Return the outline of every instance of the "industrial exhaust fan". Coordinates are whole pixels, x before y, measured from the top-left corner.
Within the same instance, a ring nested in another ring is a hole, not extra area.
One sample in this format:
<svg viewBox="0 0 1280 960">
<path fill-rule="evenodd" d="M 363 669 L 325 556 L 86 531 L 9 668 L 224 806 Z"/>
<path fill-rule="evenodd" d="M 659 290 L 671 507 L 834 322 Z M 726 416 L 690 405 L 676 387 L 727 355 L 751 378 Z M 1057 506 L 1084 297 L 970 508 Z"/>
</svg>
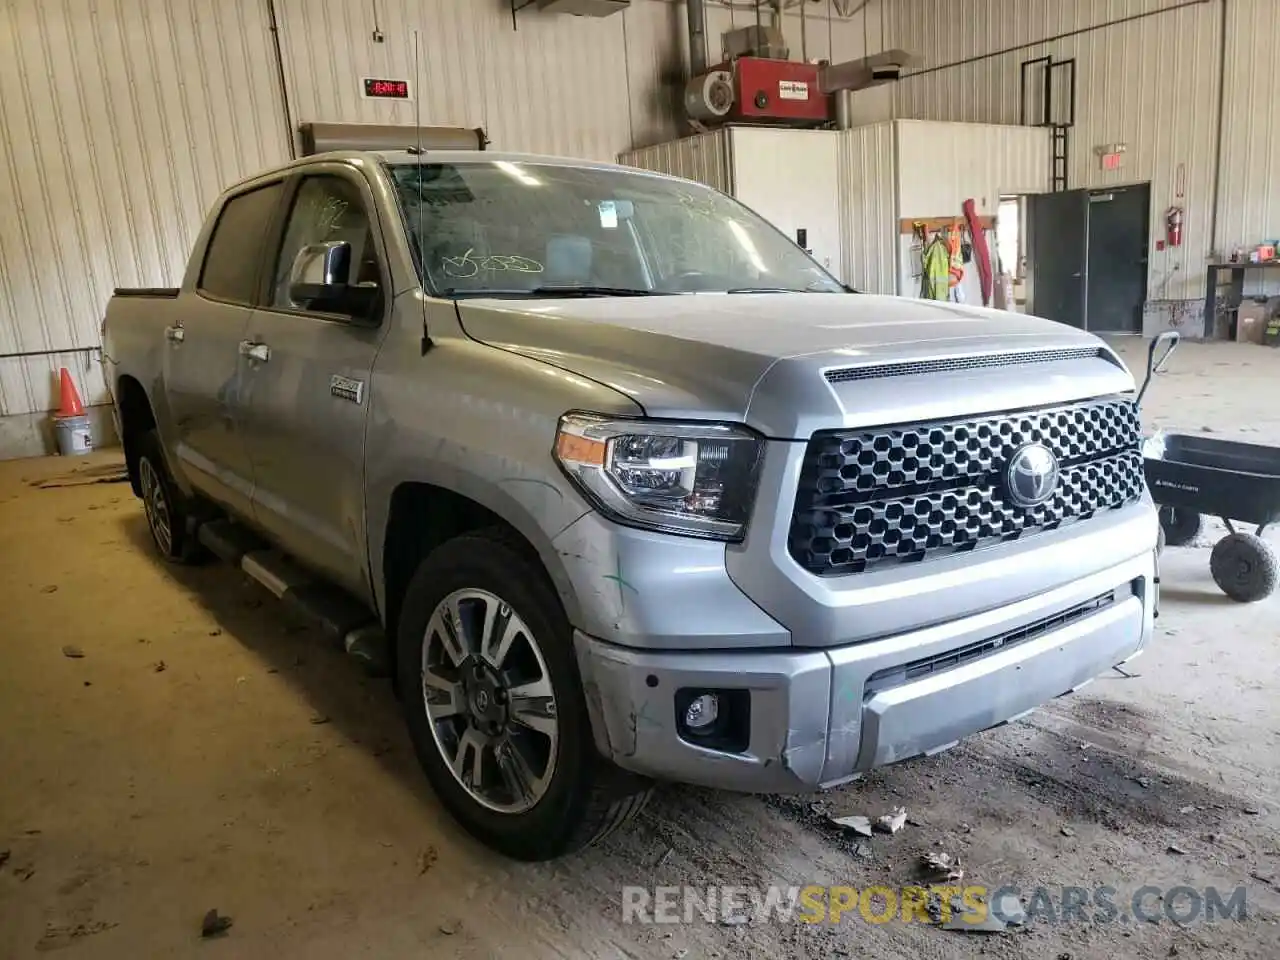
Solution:
<svg viewBox="0 0 1280 960">
<path fill-rule="evenodd" d="M 855 91 L 895 81 L 919 59 L 904 50 L 894 49 L 837 64 L 804 62 L 789 59 L 790 51 L 778 26 L 753 25 L 723 33 L 721 62 L 692 77 L 685 87 L 684 104 L 687 117 L 698 127 L 734 122 L 804 127 L 823 126 L 833 119 L 832 95 L 845 91 Z"/>
</svg>

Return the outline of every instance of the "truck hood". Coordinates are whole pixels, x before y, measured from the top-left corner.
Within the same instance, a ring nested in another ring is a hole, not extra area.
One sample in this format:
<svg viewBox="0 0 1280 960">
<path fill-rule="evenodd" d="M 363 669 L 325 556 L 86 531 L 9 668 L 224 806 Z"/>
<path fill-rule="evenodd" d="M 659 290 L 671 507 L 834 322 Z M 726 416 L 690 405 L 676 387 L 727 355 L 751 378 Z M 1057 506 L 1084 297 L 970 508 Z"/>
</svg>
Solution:
<svg viewBox="0 0 1280 960">
<path fill-rule="evenodd" d="M 459 301 L 459 315 L 467 335 L 481 342 L 542 361 L 604 383 L 633 398 L 649 416 L 741 421 L 774 438 L 805 439 L 816 429 L 926 420 L 1066 401 L 1133 389 L 1133 380 L 1116 355 L 1097 338 L 1080 330 L 1034 317 L 955 304 L 884 296 L 823 294 L 698 294 L 662 297 L 524 300 L 478 299 Z"/>
</svg>

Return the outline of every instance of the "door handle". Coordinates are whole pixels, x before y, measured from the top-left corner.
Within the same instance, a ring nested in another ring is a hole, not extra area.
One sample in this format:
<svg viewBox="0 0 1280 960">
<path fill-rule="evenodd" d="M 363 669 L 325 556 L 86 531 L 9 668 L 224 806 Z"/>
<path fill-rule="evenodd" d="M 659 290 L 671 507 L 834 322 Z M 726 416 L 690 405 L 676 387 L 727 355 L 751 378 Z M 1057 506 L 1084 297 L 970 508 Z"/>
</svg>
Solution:
<svg viewBox="0 0 1280 960">
<path fill-rule="evenodd" d="M 168 326 L 165 330 L 166 338 L 172 342 L 179 343 L 183 342 L 185 335 L 184 327 L 179 326 Z"/>
<path fill-rule="evenodd" d="M 256 360 L 264 363 L 270 360 L 270 349 L 268 345 L 264 343 L 256 343 L 252 341 L 245 340 L 240 342 L 239 347 L 240 354 L 252 360 Z"/>
</svg>

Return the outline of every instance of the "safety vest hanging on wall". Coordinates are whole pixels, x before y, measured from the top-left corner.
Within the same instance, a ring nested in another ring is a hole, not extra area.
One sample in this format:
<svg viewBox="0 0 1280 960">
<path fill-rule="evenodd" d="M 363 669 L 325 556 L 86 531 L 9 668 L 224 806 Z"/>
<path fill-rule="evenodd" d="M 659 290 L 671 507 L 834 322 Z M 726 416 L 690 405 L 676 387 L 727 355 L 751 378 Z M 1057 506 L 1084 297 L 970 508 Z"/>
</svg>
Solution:
<svg viewBox="0 0 1280 960">
<path fill-rule="evenodd" d="M 927 244 L 922 252 L 922 279 L 921 298 L 944 301 L 948 299 L 950 283 L 950 266 L 951 260 L 949 247 L 940 235 L 935 235 L 934 239 Z"/>
</svg>

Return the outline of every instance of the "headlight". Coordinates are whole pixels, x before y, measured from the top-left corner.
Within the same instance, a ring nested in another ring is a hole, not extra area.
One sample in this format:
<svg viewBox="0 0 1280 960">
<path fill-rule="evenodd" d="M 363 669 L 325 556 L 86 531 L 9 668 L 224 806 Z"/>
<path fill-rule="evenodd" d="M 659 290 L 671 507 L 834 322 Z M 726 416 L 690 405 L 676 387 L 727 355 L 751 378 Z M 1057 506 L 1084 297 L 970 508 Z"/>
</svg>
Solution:
<svg viewBox="0 0 1280 960">
<path fill-rule="evenodd" d="M 762 443 L 758 436 L 745 428 L 725 425 L 617 419 L 573 412 L 561 418 L 554 453 L 560 465 L 601 512 L 620 523 L 659 531 L 712 539 L 737 540 L 742 538 L 754 498 Z"/>
</svg>

